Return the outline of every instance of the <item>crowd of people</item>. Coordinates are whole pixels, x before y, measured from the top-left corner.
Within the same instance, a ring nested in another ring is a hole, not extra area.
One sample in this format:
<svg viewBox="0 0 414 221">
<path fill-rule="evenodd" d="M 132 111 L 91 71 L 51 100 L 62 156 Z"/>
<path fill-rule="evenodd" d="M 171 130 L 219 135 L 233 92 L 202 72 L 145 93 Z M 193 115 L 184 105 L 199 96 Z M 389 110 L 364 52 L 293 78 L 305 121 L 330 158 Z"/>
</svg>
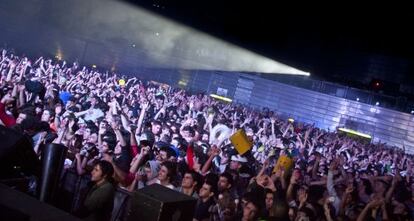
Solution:
<svg viewBox="0 0 414 221">
<path fill-rule="evenodd" d="M 311 125 L 281 119 L 275 112 L 265 108 L 258 110 L 241 105 L 222 102 L 202 93 L 194 94 L 156 82 L 145 82 L 135 77 L 129 77 L 80 67 L 77 63 L 70 64 L 41 57 L 36 60 L 14 55 L 3 49 L 0 64 L 0 124 L 23 134 L 31 140 L 33 149 L 40 158 L 44 146 L 49 143 L 62 144 L 68 148 L 64 170 L 74 170 L 79 175 L 90 174 L 93 187 L 87 192 L 83 205 L 75 212 L 78 216 L 107 221 L 111 214 L 115 188 L 119 187 L 129 191 L 134 191 L 156 183 L 197 199 L 193 220 L 412 220 L 414 216 L 413 158 L 400 149 L 382 144 L 365 143 L 348 137 L 335 131 L 326 131 Z M 226 136 L 240 130 L 244 130 L 253 145 L 247 153 L 240 155 Z M 290 167 L 278 163 L 282 158 L 292 162 Z"/>
</svg>

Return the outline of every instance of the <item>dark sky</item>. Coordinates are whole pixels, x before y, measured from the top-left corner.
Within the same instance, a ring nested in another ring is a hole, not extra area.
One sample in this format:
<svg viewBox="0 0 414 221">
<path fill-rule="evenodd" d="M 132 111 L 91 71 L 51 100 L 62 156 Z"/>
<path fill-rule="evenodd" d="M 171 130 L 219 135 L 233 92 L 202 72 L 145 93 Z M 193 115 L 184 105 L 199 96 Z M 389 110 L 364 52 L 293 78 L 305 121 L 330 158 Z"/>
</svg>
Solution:
<svg viewBox="0 0 414 221">
<path fill-rule="evenodd" d="M 393 65 L 400 60 L 408 64 L 402 69 L 397 71 L 406 76 L 398 79 L 414 80 L 406 74 L 412 71 L 414 53 L 412 24 L 414 20 L 414 13 L 409 12 L 410 7 L 402 5 L 375 5 L 363 6 L 359 4 L 345 6 L 341 5 L 305 5 L 299 1 L 291 4 L 277 4 L 272 1 L 246 1 L 200 0 L 194 1 L 182 0 L 178 1 L 158 0 L 129 0 L 133 2 L 186 24 L 262 54 L 287 64 L 312 73 L 315 78 L 333 80 L 334 75 L 337 79 L 341 74 L 353 72 L 356 76 L 366 75 L 369 58 L 366 57 L 379 55 L 392 58 L 394 62 L 385 62 L 385 66 Z M 375 77 L 376 73 L 371 73 L 369 77 Z M 393 67 L 386 67 L 387 70 L 394 70 Z M 385 78 L 385 76 L 378 76 L 378 78 Z"/>
</svg>

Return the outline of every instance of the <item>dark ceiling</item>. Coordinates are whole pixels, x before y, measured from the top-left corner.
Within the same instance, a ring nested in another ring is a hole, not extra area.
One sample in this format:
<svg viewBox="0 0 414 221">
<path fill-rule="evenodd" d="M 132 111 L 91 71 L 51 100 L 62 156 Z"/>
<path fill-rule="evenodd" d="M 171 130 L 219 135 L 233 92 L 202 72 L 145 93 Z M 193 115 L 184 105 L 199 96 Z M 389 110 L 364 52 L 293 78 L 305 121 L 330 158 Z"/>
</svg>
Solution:
<svg viewBox="0 0 414 221">
<path fill-rule="evenodd" d="M 414 37 L 411 29 L 414 15 L 408 11 L 409 7 L 388 5 L 383 7 L 365 6 L 358 5 L 346 6 L 341 5 L 329 6 L 305 5 L 299 2 L 294 2 L 290 5 L 282 4 L 276 4 L 272 1 L 245 1 L 199 0 L 195 1 L 183 0 L 178 1 L 158 0 L 130 0 L 128 1 L 156 12 L 249 49 L 303 70 L 311 72 L 314 78 L 336 81 L 346 78 L 362 77 L 367 74 L 372 78 L 382 78 L 386 80 L 384 75 L 393 74 L 394 67 L 386 67 L 381 76 L 375 76 L 375 73 L 368 73 L 367 66 L 372 66 L 370 56 L 380 56 L 392 59 L 392 63 L 385 61 L 383 66 L 392 65 L 400 61 L 404 63 L 402 70 L 396 71 L 402 75 L 398 79 L 414 82 L 413 78 L 407 74 L 413 70 L 413 41 Z"/>
</svg>

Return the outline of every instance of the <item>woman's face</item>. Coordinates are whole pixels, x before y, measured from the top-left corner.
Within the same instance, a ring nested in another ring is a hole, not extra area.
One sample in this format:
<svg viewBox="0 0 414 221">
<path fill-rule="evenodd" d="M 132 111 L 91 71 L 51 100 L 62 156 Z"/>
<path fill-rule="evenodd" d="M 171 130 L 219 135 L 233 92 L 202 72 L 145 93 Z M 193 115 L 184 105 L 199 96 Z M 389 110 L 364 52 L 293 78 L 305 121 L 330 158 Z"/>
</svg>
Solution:
<svg viewBox="0 0 414 221">
<path fill-rule="evenodd" d="M 161 181 L 168 181 L 168 168 L 164 166 L 161 166 L 161 168 L 159 172 L 158 173 L 158 179 Z"/>
</svg>

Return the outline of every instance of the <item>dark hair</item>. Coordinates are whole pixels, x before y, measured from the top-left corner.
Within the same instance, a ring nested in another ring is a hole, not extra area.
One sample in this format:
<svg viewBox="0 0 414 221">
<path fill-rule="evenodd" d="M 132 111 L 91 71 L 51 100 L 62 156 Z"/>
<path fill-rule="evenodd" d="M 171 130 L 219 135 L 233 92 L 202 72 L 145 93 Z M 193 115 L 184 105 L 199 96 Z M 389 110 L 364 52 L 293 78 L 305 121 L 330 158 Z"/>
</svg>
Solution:
<svg viewBox="0 0 414 221">
<path fill-rule="evenodd" d="M 152 123 L 152 125 L 157 125 L 162 126 L 161 122 L 157 120 L 153 120 Z"/>
<path fill-rule="evenodd" d="M 363 184 L 365 187 L 365 193 L 369 195 L 373 192 L 372 186 L 370 182 L 368 181 L 370 180 L 365 179 L 361 179 L 363 183 Z"/>
<path fill-rule="evenodd" d="M 233 183 L 234 183 L 233 177 L 230 173 L 226 172 L 225 172 L 221 174 L 220 173 L 220 177 L 225 177 L 230 185 L 233 187 Z"/>
<path fill-rule="evenodd" d="M 173 183 L 177 175 L 177 167 L 176 163 L 171 162 L 167 161 L 161 164 L 161 166 L 165 166 L 167 169 L 168 170 L 167 177 L 169 177 L 169 182 L 172 183 Z"/>
<path fill-rule="evenodd" d="M 217 197 L 218 195 L 218 189 L 217 182 L 213 182 L 213 180 L 211 179 L 206 179 L 204 183 L 205 184 L 209 185 L 210 187 L 210 192 L 213 192 L 214 193 L 214 197 Z"/>
<path fill-rule="evenodd" d="M 160 151 L 165 151 L 167 155 L 167 159 L 169 159 L 171 157 L 177 157 L 177 155 L 175 151 L 170 147 L 162 146 L 160 149 Z"/>
<path fill-rule="evenodd" d="M 195 187 L 195 191 L 198 191 L 201 187 L 203 178 L 202 177 L 200 174 L 192 170 L 189 170 L 184 173 L 189 174 L 191 175 L 193 180 L 197 183 Z"/>
<path fill-rule="evenodd" d="M 53 109 L 49 108 L 46 108 L 42 111 L 45 112 L 43 111 L 48 111 L 50 115 L 51 118 L 54 118 L 55 114 L 55 111 Z"/>
<path fill-rule="evenodd" d="M 102 176 L 106 176 L 106 178 L 105 179 L 111 183 L 113 183 L 114 182 L 113 177 L 114 173 L 114 169 L 111 163 L 107 162 L 108 161 L 101 160 L 96 163 L 96 165 L 99 165 L 101 169 L 102 173 Z"/>
<path fill-rule="evenodd" d="M 188 133 L 192 135 L 190 136 L 194 136 L 195 134 L 195 133 L 194 129 L 190 126 L 185 126 L 183 129 L 183 131 L 187 131 L 190 132 Z"/>
</svg>

